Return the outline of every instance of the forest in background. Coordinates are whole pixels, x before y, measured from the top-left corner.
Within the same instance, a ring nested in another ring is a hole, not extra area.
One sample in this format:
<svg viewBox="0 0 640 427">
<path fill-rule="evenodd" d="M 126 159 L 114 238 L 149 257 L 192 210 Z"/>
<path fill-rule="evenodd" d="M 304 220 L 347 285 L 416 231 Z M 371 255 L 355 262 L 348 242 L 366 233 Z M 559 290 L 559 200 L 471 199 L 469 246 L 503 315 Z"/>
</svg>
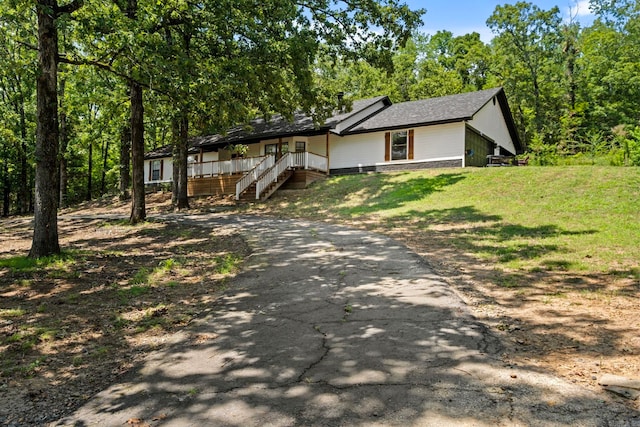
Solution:
<svg viewBox="0 0 640 427">
<path fill-rule="evenodd" d="M 290 114 L 296 109 L 314 112 L 320 122 L 335 106 L 336 94 L 343 91 L 350 100 L 385 94 L 395 103 L 501 86 L 505 89 L 518 130 L 533 164 L 575 164 L 640 165 L 640 8 L 635 1 L 591 0 L 596 19 L 588 28 L 563 19 L 559 9 L 543 10 L 526 1 L 498 6 L 486 20 L 495 37 L 485 44 L 477 33 L 456 36 L 445 30 L 432 34 L 419 33 L 419 16 L 403 8 L 370 10 L 367 20 L 346 9 L 342 20 L 323 17 L 325 26 L 286 26 L 291 2 L 278 2 L 257 9 L 252 1 L 216 2 L 214 9 L 203 9 L 186 1 L 138 2 L 134 20 L 126 1 L 107 2 L 86 2 L 72 15 L 61 15 L 57 22 L 60 65 L 58 69 L 59 173 L 59 206 L 111 194 L 127 195 L 131 173 L 130 81 L 134 80 L 143 88 L 145 149 L 184 142 L 189 136 L 220 132 L 257 115 Z M 36 6 L 27 0 L 3 0 L 0 21 L 0 185 L 3 215 L 33 211 L 36 154 L 38 51 Z M 365 25 L 374 37 L 378 28 L 385 28 L 394 38 L 351 38 L 347 44 L 343 33 Z M 205 34 L 193 22 L 204 22 L 211 31 Z M 403 29 L 412 35 L 404 41 Z"/>
</svg>

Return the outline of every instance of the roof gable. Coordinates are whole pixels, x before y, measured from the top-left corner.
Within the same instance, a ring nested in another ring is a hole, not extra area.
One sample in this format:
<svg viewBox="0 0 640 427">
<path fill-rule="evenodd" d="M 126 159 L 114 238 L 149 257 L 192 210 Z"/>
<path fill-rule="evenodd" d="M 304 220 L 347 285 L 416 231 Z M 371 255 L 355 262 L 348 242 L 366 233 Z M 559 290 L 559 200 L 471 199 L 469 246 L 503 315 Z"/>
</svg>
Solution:
<svg viewBox="0 0 640 427">
<path fill-rule="evenodd" d="M 296 135 L 301 136 L 319 135 L 330 131 L 344 135 L 457 122 L 470 120 L 488 103 L 497 99 L 510 135 L 517 152 L 522 152 L 522 146 L 508 104 L 504 89 L 497 88 L 421 100 L 392 104 L 387 95 L 354 101 L 350 110 L 346 112 L 341 111 L 328 118 L 322 125 L 317 125 L 311 117 L 301 112 L 294 114 L 293 120 L 287 120 L 283 115 L 275 115 L 268 120 L 261 118 L 254 119 L 248 125 L 232 128 L 224 135 L 219 134 L 196 137 L 190 140 L 191 149 L 216 150 L 229 144 L 242 143 L 252 143 L 262 140 Z M 156 158 L 170 155 L 170 147 L 163 147 L 153 152 L 145 154 L 145 158 Z M 340 124 L 344 125 L 345 129 L 340 130 Z M 373 109 L 377 103 L 381 106 Z"/>
<path fill-rule="evenodd" d="M 355 127 L 351 129 L 349 133 L 361 133 L 384 129 L 389 129 L 461 121 L 470 119 L 498 93 L 502 92 L 502 88 L 496 88 L 487 90 L 440 97 L 394 104 Z"/>
</svg>

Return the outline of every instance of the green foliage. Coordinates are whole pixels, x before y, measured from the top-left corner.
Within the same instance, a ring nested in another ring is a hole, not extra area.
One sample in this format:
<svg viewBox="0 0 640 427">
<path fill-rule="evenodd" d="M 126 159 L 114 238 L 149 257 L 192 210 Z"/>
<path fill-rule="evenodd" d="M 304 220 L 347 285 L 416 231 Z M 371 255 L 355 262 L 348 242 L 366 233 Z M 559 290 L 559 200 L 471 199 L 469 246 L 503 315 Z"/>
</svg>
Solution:
<svg viewBox="0 0 640 427">
<path fill-rule="evenodd" d="M 133 285 L 148 284 L 149 280 L 150 274 L 149 270 L 143 267 L 134 274 L 133 276 L 129 281 L 130 284 Z"/>
<path fill-rule="evenodd" d="M 168 3 L 140 0 L 131 15 L 122 2 L 88 0 L 73 15 L 60 15 L 57 25 L 60 32 L 59 111 L 67 136 L 61 144 L 60 158 L 67 167 L 65 202 L 74 202 L 118 192 L 120 143 L 123 130 L 129 123 L 127 82 L 131 77 L 145 86 L 145 140 L 149 149 L 180 141 L 172 124 L 186 116 L 185 136 L 221 131 L 259 115 L 291 114 L 297 109 L 304 109 L 320 121 L 337 107 L 336 93 L 344 91 L 347 101 L 385 94 L 396 102 L 504 86 L 521 137 L 530 148 L 533 164 L 591 163 L 596 164 L 637 165 L 638 137 L 617 138 L 614 131 L 617 126 L 637 127 L 637 113 L 640 109 L 640 12 L 635 1 L 593 0 L 589 3 L 599 18 L 589 27 L 563 22 L 559 8 L 545 10 L 525 1 L 497 6 L 487 21 L 496 38 L 485 44 L 477 32 L 456 36 L 446 29 L 430 34 L 417 33 L 423 11 L 412 11 L 404 5 L 383 1 L 360 1 L 331 4 L 318 0 L 273 3 L 203 1 L 197 4 L 179 0 Z M 0 43 L 0 189 L 9 195 L 2 213 L 26 213 L 32 205 L 36 119 L 35 72 L 37 65 L 35 9 L 22 0 L 2 4 Z"/>
<path fill-rule="evenodd" d="M 171 258 L 171 259 L 164 260 L 160 262 L 157 270 L 156 271 L 166 272 L 170 272 L 176 265 L 176 261 L 175 260 Z"/>
<path fill-rule="evenodd" d="M 1 259 L 0 260 L 0 268 L 7 268 L 15 272 L 30 272 L 41 269 L 65 270 L 75 263 L 77 253 L 69 252 L 68 251 L 61 254 L 35 259 L 24 256 L 17 256 Z"/>
<path fill-rule="evenodd" d="M 219 274 L 227 274 L 232 273 L 238 270 L 239 265 L 242 261 L 241 257 L 235 254 L 230 253 L 223 256 L 218 256 L 214 258 L 215 266 L 215 272 Z"/>
<path fill-rule="evenodd" d="M 640 126 L 639 126 L 629 132 L 628 136 L 622 140 L 622 150 L 624 157 L 624 164 L 631 166 L 640 166 Z"/>
<path fill-rule="evenodd" d="M 26 312 L 26 311 L 20 308 L 14 308 L 10 309 L 0 309 L 0 318 L 20 317 L 27 313 Z"/>
</svg>

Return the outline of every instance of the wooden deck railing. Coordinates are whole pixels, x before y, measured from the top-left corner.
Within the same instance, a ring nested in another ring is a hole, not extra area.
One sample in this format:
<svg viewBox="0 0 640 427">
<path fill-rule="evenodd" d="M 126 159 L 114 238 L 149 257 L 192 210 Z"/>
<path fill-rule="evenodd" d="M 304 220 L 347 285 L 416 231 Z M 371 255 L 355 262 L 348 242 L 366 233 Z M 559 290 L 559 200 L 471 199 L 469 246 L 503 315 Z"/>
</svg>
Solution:
<svg viewBox="0 0 640 427">
<path fill-rule="evenodd" d="M 259 200 L 262 193 L 268 187 L 273 183 L 277 182 L 279 176 L 287 169 L 293 167 L 293 158 L 291 153 L 285 153 L 274 165 L 257 180 L 256 185 L 256 200 Z"/>
<path fill-rule="evenodd" d="M 261 156 L 257 157 L 239 158 L 222 161 L 214 161 L 191 163 L 188 164 L 188 176 L 192 178 L 198 178 L 215 176 L 220 175 L 228 175 L 238 173 L 244 173 L 251 170 L 258 164 L 264 160 L 265 156 Z"/>
<path fill-rule="evenodd" d="M 275 183 L 285 170 L 293 168 L 301 168 L 318 170 L 324 172 L 328 172 L 328 161 L 327 157 L 308 152 L 290 152 L 285 154 L 266 172 L 260 177 L 256 183 L 256 199 L 259 200 L 262 193 L 273 183 Z M 238 193 L 237 198 L 240 198 Z"/>
<path fill-rule="evenodd" d="M 236 184 L 236 192 L 235 196 L 236 200 L 239 200 L 240 194 L 244 191 L 253 183 L 267 170 L 271 168 L 275 163 L 275 155 L 267 155 L 263 159 L 250 170 L 246 172 L 243 176 Z"/>
<path fill-rule="evenodd" d="M 305 169 L 312 169 L 317 170 L 323 172 L 328 172 L 328 157 L 309 152 L 296 152 L 292 153 L 294 157 L 294 167 L 302 167 Z"/>
</svg>

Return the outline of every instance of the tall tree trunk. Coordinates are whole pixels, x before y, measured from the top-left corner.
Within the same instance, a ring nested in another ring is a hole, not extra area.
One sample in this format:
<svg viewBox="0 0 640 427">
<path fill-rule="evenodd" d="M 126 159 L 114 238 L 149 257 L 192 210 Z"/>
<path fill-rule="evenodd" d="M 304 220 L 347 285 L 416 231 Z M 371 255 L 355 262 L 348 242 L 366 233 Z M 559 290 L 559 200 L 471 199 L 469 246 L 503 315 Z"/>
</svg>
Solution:
<svg viewBox="0 0 640 427">
<path fill-rule="evenodd" d="M 103 145 L 103 160 L 102 164 L 101 179 L 100 196 L 104 196 L 106 189 L 105 190 L 106 183 L 106 173 L 108 164 L 107 159 L 108 161 L 109 139 L 107 138 Z"/>
<path fill-rule="evenodd" d="M 183 111 L 180 120 L 180 128 L 178 146 L 178 159 L 179 165 L 178 169 L 179 177 L 178 181 L 177 208 L 180 209 L 188 209 L 189 207 L 187 188 L 187 174 L 188 152 L 188 117 L 187 113 Z"/>
<path fill-rule="evenodd" d="M 172 205 L 177 207 L 178 203 L 179 181 L 180 172 L 179 174 L 180 165 L 179 156 L 180 134 L 180 121 L 177 116 L 173 116 L 171 121 L 172 143 L 173 144 L 172 151 Z"/>
<path fill-rule="evenodd" d="M 131 125 L 132 174 L 132 205 L 130 219 L 132 224 L 142 221 L 146 218 L 144 178 L 144 122 L 143 91 L 142 86 L 133 80 L 130 81 Z M 137 20 L 137 0 L 128 0 L 126 14 L 129 19 L 133 20 Z"/>
<path fill-rule="evenodd" d="M 92 159 L 93 155 L 93 141 L 90 139 L 88 149 L 88 168 L 86 200 L 89 201 L 92 199 L 92 185 L 93 163 Z"/>
<path fill-rule="evenodd" d="M 2 216 L 9 216 L 10 210 L 10 198 L 11 184 L 9 172 L 8 167 L 8 161 L 7 156 L 4 156 L 3 169 L 3 207 Z"/>
<path fill-rule="evenodd" d="M 128 200 L 130 196 L 129 192 L 130 180 L 131 144 L 131 126 L 124 126 L 121 130 L 119 169 L 119 196 L 120 200 Z"/>
<path fill-rule="evenodd" d="M 37 85 L 37 120 L 35 158 L 36 164 L 34 218 L 34 231 L 32 245 L 29 255 L 32 259 L 59 253 L 60 249 L 58 237 L 57 216 L 57 199 L 58 181 L 57 177 L 58 143 L 57 79 L 58 39 L 56 23 L 55 19 L 57 7 L 57 0 L 38 0 L 37 7 L 38 31 L 38 62 Z"/>
<path fill-rule="evenodd" d="M 18 107 L 19 111 L 21 140 L 19 152 L 20 170 L 20 183 L 17 196 L 18 198 L 18 205 L 19 213 L 24 214 L 30 211 L 29 206 L 29 189 L 31 188 L 28 184 L 27 140 L 27 129 L 25 112 L 24 107 L 24 98 L 21 93 Z"/>
<path fill-rule="evenodd" d="M 188 128 L 189 124 L 188 107 L 184 103 L 180 109 L 180 128 L 178 146 L 178 171 L 179 177 L 178 181 L 177 204 L 177 209 L 189 209 L 187 185 L 188 145 Z M 183 48 L 186 55 L 190 57 L 190 47 L 191 37 L 189 29 L 182 33 Z M 189 81 L 183 81 L 184 86 L 188 91 L 189 85 Z"/>
<path fill-rule="evenodd" d="M 144 141 L 143 137 L 144 129 L 143 117 L 144 113 L 143 104 L 143 91 L 141 86 L 137 82 L 131 81 L 130 86 L 131 118 L 132 167 L 133 171 L 132 206 L 130 221 L 133 224 L 142 221 L 146 218 L 144 179 Z"/>
<path fill-rule="evenodd" d="M 59 171 L 59 197 L 58 199 L 60 207 L 66 207 L 68 200 L 68 177 L 66 151 L 67 151 L 69 137 L 68 132 L 66 111 L 65 113 L 64 106 L 65 79 L 60 81 L 59 96 L 59 103 L 60 111 L 59 115 L 60 125 L 60 136 Z"/>
</svg>

